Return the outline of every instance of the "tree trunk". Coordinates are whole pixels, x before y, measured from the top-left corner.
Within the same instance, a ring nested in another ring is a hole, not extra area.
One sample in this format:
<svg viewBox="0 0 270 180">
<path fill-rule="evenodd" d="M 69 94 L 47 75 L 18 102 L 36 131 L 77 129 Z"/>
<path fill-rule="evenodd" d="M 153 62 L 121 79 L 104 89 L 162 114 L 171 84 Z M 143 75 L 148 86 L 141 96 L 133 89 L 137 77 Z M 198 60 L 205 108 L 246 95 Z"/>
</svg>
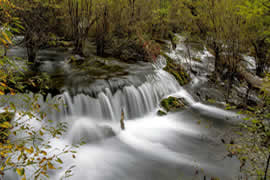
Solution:
<svg viewBox="0 0 270 180">
<path fill-rule="evenodd" d="M 170 33 L 169 32 L 169 36 L 172 46 L 173 50 L 175 50 L 177 46 L 174 40 L 174 38 L 172 34 Z"/>
<path fill-rule="evenodd" d="M 7 48 L 4 44 L 4 56 L 7 56 Z"/>
<path fill-rule="evenodd" d="M 249 95 L 249 93 L 251 89 L 252 88 L 250 84 L 248 82 L 248 87 L 246 93 L 245 100 L 245 104 L 248 105 Z"/>
<path fill-rule="evenodd" d="M 267 162 L 265 171 L 264 180 L 267 180 L 267 175 L 270 161 L 270 153 L 267 159 Z"/>
<path fill-rule="evenodd" d="M 230 75 L 229 76 L 227 88 L 227 102 L 230 98 L 230 96 L 233 82 L 234 73 L 229 73 Z"/>
<path fill-rule="evenodd" d="M 262 77 L 263 77 L 264 71 L 265 67 L 264 69 L 265 66 L 263 62 L 262 61 L 264 60 L 258 60 L 257 64 L 256 65 L 256 75 Z"/>
<path fill-rule="evenodd" d="M 266 62 L 265 64 L 266 60 L 267 49 L 266 46 L 264 38 L 263 40 L 260 40 L 252 43 L 255 50 L 256 56 L 256 75 L 262 77 L 263 77 L 263 75 L 265 70 Z"/>
<path fill-rule="evenodd" d="M 96 44 L 96 52 L 97 56 L 102 56 L 100 57 L 104 56 L 104 37 L 102 37 L 104 35 L 100 35 L 102 36 L 100 37 L 97 37 Z"/>
<path fill-rule="evenodd" d="M 215 70 L 214 70 L 217 77 L 219 75 L 220 71 L 220 60 L 221 60 L 220 56 L 220 52 L 219 47 L 215 46 L 214 50 L 215 56 Z"/>
<path fill-rule="evenodd" d="M 75 42 L 75 48 L 74 52 L 80 55 L 83 55 L 83 40 L 79 37 L 78 36 Z"/>
<path fill-rule="evenodd" d="M 37 52 L 37 48 L 33 47 L 27 47 L 28 59 L 29 62 L 34 63 L 35 63 L 36 59 Z"/>
<path fill-rule="evenodd" d="M 108 9 L 106 5 L 105 5 L 103 13 L 102 23 L 99 28 L 96 29 L 96 50 L 97 56 L 99 56 L 103 57 L 105 53 L 105 36 L 108 32 L 108 20 L 107 22 L 108 16 L 107 18 L 108 14 Z"/>
</svg>

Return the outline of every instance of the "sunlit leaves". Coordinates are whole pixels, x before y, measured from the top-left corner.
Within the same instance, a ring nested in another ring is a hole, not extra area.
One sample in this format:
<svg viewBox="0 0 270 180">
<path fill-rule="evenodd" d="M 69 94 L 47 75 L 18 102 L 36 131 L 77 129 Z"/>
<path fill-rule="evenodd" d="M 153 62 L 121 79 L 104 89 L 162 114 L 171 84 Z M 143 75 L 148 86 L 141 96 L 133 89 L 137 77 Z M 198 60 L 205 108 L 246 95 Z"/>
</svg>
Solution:
<svg viewBox="0 0 270 180">
<path fill-rule="evenodd" d="M 8 122 L 4 122 L 0 124 L 0 127 L 6 129 L 7 129 L 13 126 Z"/>
</svg>

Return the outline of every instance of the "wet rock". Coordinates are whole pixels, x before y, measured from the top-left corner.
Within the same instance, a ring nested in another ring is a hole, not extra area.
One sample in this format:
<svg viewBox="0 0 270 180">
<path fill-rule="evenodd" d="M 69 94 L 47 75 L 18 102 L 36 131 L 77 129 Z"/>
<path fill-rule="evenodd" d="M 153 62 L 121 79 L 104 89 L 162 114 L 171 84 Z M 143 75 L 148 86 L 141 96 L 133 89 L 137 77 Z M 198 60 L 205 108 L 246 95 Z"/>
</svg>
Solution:
<svg viewBox="0 0 270 180">
<path fill-rule="evenodd" d="M 167 113 L 161 110 L 158 110 L 157 114 L 160 116 L 164 116 L 168 114 Z"/>
<path fill-rule="evenodd" d="M 216 104 L 217 103 L 225 102 L 226 100 L 225 96 L 226 92 L 223 88 L 216 86 L 212 81 L 208 81 L 200 86 L 199 88 L 191 89 L 196 97 L 201 101 L 205 102 L 206 103 Z"/>
<path fill-rule="evenodd" d="M 111 137 L 116 136 L 116 134 L 111 127 L 104 125 L 103 126 L 99 126 L 99 128 L 103 133 L 103 138 L 107 138 Z"/>
<path fill-rule="evenodd" d="M 198 62 L 202 62 L 202 60 L 198 57 L 194 56 L 193 58 L 192 56 L 192 60 Z"/>
<path fill-rule="evenodd" d="M 67 60 L 68 63 L 80 65 L 81 64 L 84 62 L 85 58 L 82 57 L 78 55 L 74 55 L 74 56 L 69 57 Z"/>
<path fill-rule="evenodd" d="M 106 54 L 113 57 L 118 58 L 126 62 L 144 61 L 148 61 L 150 60 L 148 55 L 143 46 L 140 42 L 135 39 L 123 39 L 115 38 L 110 46 L 110 47 L 105 50 L 105 54 Z"/>
<path fill-rule="evenodd" d="M 179 110 L 183 110 L 187 105 L 187 104 L 183 98 L 169 97 L 167 98 L 162 100 L 160 104 L 161 104 L 162 107 L 168 112 L 174 112 Z"/>
<path fill-rule="evenodd" d="M 163 56 L 166 58 L 167 62 L 167 64 L 165 68 L 163 69 L 173 75 L 178 82 L 181 86 L 188 84 L 191 79 L 186 70 L 179 64 L 175 63 L 173 59 L 172 59 L 167 55 L 164 53 L 162 53 L 162 57 Z"/>
<path fill-rule="evenodd" d="M 110 137 L 116 136 L 116 134 L 110 126 L 104 125 L 98 125 L 88 124 L 87 122 L 83 122 L 81 123 L 75 124 L 71 131 L 71 140 L 73 144 L 80 144 L 81 142 L 88 143 L 94 143 Z"/>
</svg>

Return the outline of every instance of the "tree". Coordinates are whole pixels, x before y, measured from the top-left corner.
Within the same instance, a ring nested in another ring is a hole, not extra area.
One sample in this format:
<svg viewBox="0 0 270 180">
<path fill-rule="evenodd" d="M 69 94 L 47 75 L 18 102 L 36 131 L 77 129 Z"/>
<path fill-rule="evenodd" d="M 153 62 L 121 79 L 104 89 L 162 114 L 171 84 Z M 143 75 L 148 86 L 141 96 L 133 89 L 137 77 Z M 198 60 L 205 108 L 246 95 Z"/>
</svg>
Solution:
<svg viewBox="0 0 270 180">
<path fill-rule="evenodd" d="M 221 75 L 225 64 L 229 69 L 232 75 L 235 73 L 236 65 L 239 64 L 239 55 L 242 43 L 242 36 L 241 34 L 243 21 L 239 15 L 237 14 L 238 10 L 237 8 L 240 2 L 241 1 L 225 0 L 204 0 L 200 1 L 192 0 L 181 0 L 182 3 L 178 5 L 184 14 L 181 20 L 181 24 L 185 25 L 182 29 L 189 32 L 190 36 L 197 36 L 213 53 L 215 57 L 215 75 Z M 232 78 L 231 74 L 229 79 L 233 79 Z"/>
<path fill-rule="evenodd" d="M 58 16 L 58 12 L 59 7 L 56 1 L 42 0 L 35 0 L 23 1 L 13 0 L 17 7 L 20 7 L 13 13 L 20 18 L 24 27 L 24 44 L 27 48 L 28 60 L 29 62 L 34 63 L 36 62 L 36 57 L 39 49 L 43 47 L 50 39 L 50 35 L 54 33 L 54 29 L 56 29 L 57 25 L 56 18 L 54 18 Z"/>
<path fill-rule="evenodd" d="M 245 0 L 243 4 L 240 7 L 240 14 L 244 17 L 246 22 L 245 25 L 245 32 L 248 40 L 251 45 L 253 46 L 256 59 L 256 74 L 260 76 L 264 76 L 263 75 L 267 66 L 269 66 L 269 62 L 270 56 L 269 52 L 270 44 L 270 9 L 270 2 L 266 0 Z"/>
<path fill-rule="evenodd" d="M 75 53 L 77 53 L 83 55 L 83 45 L 89 34 L 88 34 L 90 30 L 96 21 L 98 17 L 95 17 L 94 10 L 94 4 L 93 0 L 67 0 L 68 8 L 68 12 L 72 29 L 72 38 L 74 39 L 75 43 Z"/>
<path fill-rule="evenodd" d="M 109 19 L 110 1 L 106 0 L 107 1 L 100 1 L 97 3 L 96 4 L 96 35 L 95 33 L 96 39 L 96 55 L 99 56 L 104 56 L 105 51 L 106 39 L 107 35 L 108 37 L 109 29 Z"/>
</svg>

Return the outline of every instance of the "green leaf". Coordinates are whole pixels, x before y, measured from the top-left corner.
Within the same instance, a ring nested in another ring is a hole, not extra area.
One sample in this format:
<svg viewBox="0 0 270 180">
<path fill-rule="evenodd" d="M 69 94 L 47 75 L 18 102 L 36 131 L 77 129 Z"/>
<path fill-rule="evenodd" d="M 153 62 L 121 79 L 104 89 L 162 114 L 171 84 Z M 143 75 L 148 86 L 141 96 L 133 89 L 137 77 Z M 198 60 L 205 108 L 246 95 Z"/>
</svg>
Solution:
<svg viewBox="0 0 270 180">
<path fill-rule="evenodd" d="M 56 161 L 61 164 L 63 164 L 63 161 L 59 158 L 58 157 Z"/>
</svg>

